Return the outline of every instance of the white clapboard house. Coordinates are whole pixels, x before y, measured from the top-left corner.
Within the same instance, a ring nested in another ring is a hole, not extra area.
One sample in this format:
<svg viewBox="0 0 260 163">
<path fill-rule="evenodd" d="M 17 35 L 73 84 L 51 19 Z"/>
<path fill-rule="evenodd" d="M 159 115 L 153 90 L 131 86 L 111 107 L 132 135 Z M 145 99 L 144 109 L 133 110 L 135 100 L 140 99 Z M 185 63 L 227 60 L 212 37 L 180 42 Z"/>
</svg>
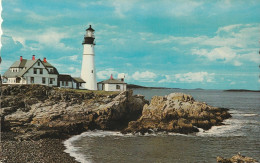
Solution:
<svg viewBox="0 0 260 163">
<path fill-rule="evenodd" d="M 22 55 L 21 57 L 20 55 L 20 60 L 14 62 L 6 72 L 4 73 L 3 78 L 3 84 L 41 84 L 49 86 L 57 86 L 58 76 L 59 74 L 56 68 L 49 63 L 47 61 L 45 57 L 43 60 L 39 59 L 35 59 L 35 55 L 33 55 L 31 60 L 23 59 Z"/>
<path fill-rule="evenodd" d="M 124 82 L 125 75 L 124 74 L 120 74 L 118 75 L 118 79 L 114 79 L 112 75 L 112 73 L 110 79 L 99 82 L 98 83 L 98 90 L 111 91 L 126 91 L 127 87 L 127 83 Z"/>
</svg>

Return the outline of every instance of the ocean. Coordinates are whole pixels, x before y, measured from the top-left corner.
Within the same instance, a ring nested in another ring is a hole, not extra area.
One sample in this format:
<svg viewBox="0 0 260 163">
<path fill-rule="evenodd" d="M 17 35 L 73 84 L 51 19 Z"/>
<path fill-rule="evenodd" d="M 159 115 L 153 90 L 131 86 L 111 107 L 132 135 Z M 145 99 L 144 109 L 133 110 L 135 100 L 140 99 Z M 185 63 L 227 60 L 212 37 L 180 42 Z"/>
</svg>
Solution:
<svg viewBox="0 0 260 163">
<path fill-rule="evenodd" d="M 216 162 L 216 156 L 231 157 L 239 152 L 244 155 L 260 160 L 260 92 L 230 92 L 219 90 L 195 90 L 173 89 L 134 89 L 134 94 L 144 94 L 146 99 L 150 100 L 152 96 L 157 95 L 163 96 L 175 92 L 181 92 L 192 95 L 198 101 L 204 102 L 217 107 L 229 108 L 233 118 L 225 120 L 223 126 L 215 126 L 207 131 L 200 130 L 200 132 L 187 135 L 172 133 L 168 134 L 162 133 L 155 134 L 137 135 L 128 134 L 124 135 L 119 132 L 107 131 L 102 131 L 98 130 L 85 132 L 80 135 L 74 136 L 64 142 L 66 148 L 65 152 L 69 153 L 73 157 L 78 161 L 83 163 L 94 162 L 100 163 L 115 162 L 137 163 L 142 162 L 169 163 L 182 162 L 186 163 L 205 162 Z"/>
</svg>

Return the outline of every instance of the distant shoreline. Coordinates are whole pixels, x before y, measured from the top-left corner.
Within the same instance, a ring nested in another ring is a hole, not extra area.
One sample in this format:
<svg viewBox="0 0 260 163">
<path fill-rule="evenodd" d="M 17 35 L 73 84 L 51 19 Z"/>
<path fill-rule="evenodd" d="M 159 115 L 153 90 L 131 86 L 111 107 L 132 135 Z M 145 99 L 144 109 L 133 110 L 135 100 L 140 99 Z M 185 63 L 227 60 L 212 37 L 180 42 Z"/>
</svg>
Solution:
<svg viewBox="0 0 260 163">
<path fill-rule="evenodd" d="M 239 89 L 228 89 L 230 90 L 225 90 L 223 91 L 230 92 L 260 92 L 260 90 L 253 90 Z"/>
<path fill-rule="evenodd" d="M 135 88 L 139 88 L 152 89 L 181 89 L 179 88 L 174 88 L 160 87 L 149 87 L 143 86 L 132 84 L 127 84 L 127 88 L 130 89 Z"/>
<path fill-rule="evenodd" d="M 143 86 L 132 84 L 128 84 L 127 87 L 129 89 L 141 88 L 146 89 L 183 89 L 181 88 L 176 88 L 160 87 L 149 87 Z M 219 91 L 232 92 L 260 92 L 260 90 L 255 90 L 239 89 L 229 89 L 225 90 L 221 90 Z M 189 89 L 192 90 L 206 90 L 208 89 L 196 88 L 194 89 Z"/>
</svg>

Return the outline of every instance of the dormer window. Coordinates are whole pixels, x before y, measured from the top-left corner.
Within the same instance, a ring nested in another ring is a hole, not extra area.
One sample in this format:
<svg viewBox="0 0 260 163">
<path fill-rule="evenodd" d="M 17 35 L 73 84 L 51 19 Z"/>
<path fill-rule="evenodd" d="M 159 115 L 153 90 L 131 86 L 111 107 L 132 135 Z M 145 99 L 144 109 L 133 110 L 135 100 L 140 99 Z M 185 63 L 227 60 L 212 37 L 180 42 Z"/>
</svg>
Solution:
<svg viewBox="0 0 260 163">
<path fill-rule="evenodd" d="M 39 65 L 37 66 L 40 66 L 40 62 L 36 63 Z"/>
</svg>

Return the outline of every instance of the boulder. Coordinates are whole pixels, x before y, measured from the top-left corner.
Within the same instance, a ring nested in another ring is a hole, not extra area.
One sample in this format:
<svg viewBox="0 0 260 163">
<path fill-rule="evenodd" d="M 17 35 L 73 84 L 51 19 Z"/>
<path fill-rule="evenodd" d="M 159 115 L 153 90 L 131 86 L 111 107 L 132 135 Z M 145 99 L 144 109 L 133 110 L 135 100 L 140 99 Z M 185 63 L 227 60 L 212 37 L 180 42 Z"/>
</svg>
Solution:
<svg viewBox="0 0 260 163">
<path fill-rule="evenodd" d="M 250 157 L 244 156 L 239 153 L 238 154 L 233 156 L 230 158 L 226 159 L 222 157 L 217 156 L 219 157 L 217 157 L 217 162 L 220 163 L 257 163 L 258 161 Z"/>
<path fill-rule="evenodd" d="M 203 102 L 195 101 L 193 97 L 189 95 L 181 93 L 173 93 L 166 96 L 154 96 L 151 100 L 150 105 L 146 104 L 143 109 L 141 117 L 136 121 L 129 122 L 128 127 L 122 132 L 125 133 L 131 132 L 134 133 L 139 132 L 143 133 L 151 130 L 162 131 L 183 133 L 187 134 L 188 133 L 197 132 L 198 128 L 209 129 L 214 125 L 221 125 L 221 121 L 232 116 L 227 112 L 227 109 L 212 107 Z"/>
</svg>

